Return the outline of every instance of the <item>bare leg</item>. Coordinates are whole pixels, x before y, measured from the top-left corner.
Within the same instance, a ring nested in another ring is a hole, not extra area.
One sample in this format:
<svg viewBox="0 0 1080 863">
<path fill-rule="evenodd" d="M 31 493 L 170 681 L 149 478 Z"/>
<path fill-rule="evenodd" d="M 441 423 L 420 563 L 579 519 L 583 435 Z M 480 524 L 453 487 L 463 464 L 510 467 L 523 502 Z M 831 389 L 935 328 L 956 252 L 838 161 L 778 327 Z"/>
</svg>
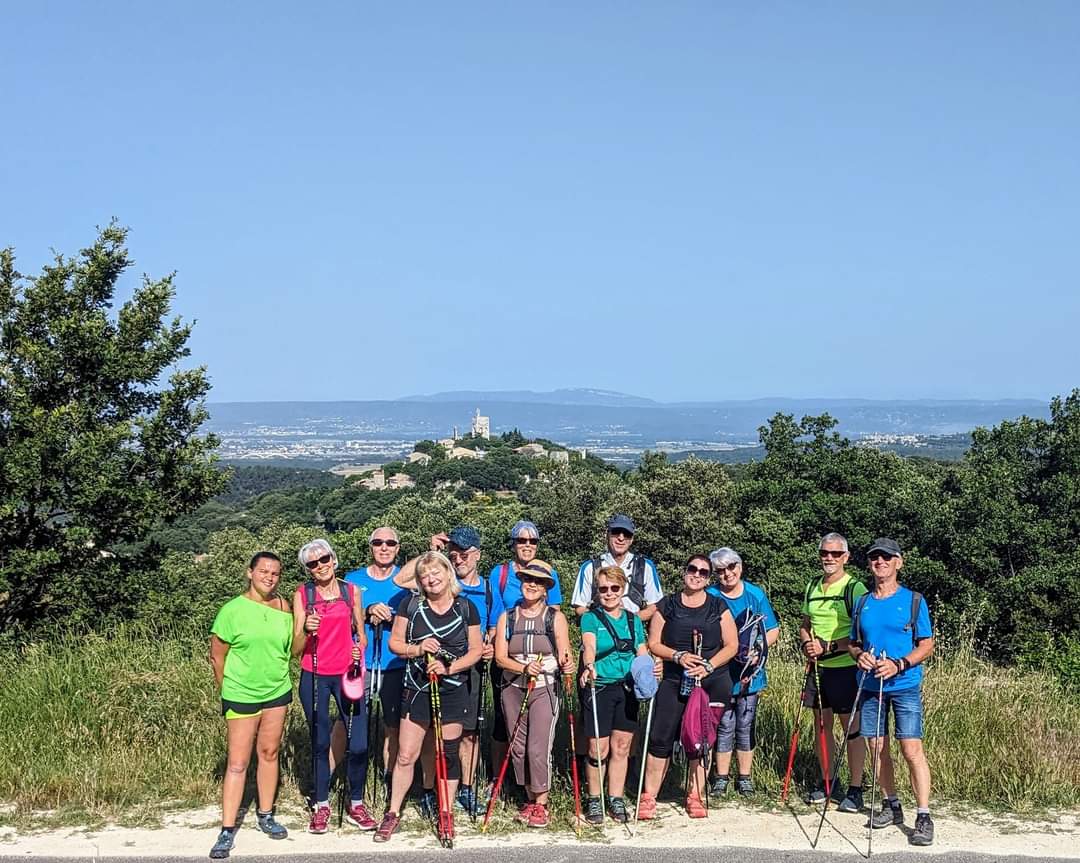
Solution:
<svg viewBox="0 0 1080 863">
<path fill-rule="evenodd" d="M 601 788 L 599 768 L 592 763 L 594 758 L 602 762 L 609 754 L 609 738 L 589 738 L 588 745 L 588 754 L 586 758 L 586 773 L 589 796 L 600 797 Z"/>
<path fill-rule="evenodd" d="M 413 780 L 415 762 L 419 756 L 427 729 L 427 725 L 420 725 L 403 716 L 399 728 L 398 751 L 394 764 L 389 807 L 389 811 L 400 815 L 404 799 Z"/>
<path fill-rule="evenodd" d="M 610 748 L 606 771 L 609 797 L 621 797 L 624 793 L 630 751 L 633 740 L 633 733 L 619 730 L 613 730 L 610 740 Z"/>
<path fill-rule="evenodd" d="M 721 777 L 727 777 L 730 772 L 730 766 L 732 758 L 732 751 L 726 752 L 717 752 L 715 758 L 715 763 L 717 775 Z"/>
<path fill-rule="evenodd" d="M 749 776 L 751 773 L 754 754 L 754 750 L 737 750 L 736 757 L 738 767 L 738 771 L 741 776 Z"/>
<path fill-rule="evenodd" d="M 258 728 L 256 741 L 257 763 L 258 811 L 269 812 L 273 808 L 278 785 L 279 771 L 279 753 L 287 710 L 286 706 L 264 709 Z"/>
<path fill-rule="evenodd" d="M 235 827 L 237 815 L 243 794 L 247 769 L 250 761 L 251 752 L 260 722 L 261 716 L 257 715 L 249 718 L 227 719 L 227 762 L 222 789 L 222 826 Z"/>
<path fill-rule="evenodd" d="M 655 798 L 661 788 L 670 763 L 670 758 L 660 758 L 649 754 L 646 758 L 646 766 L 645 785 L 644 792 Z"/>
<path fill-rule="evenodd" d="M 930 771 L 921 739 L 901 739 L 900 744 L 901 751 L 908 765 L 917 806 L 925 808 L 929 806 L 931 783 Z"/>
<path fill-rule="evenodd" d="M 864 774 L 866 748 L 861 738 L 857 735 L 860 725 L 860 718 L 857 711 L 855 711 L 854 719 L 850 719 L 849 715 L 838 714 L 844 734 L 846 732 L 849 721 L 851 721 L 852 733 L 856 735 L 853 739 L 846 741 L 850 775 L 850 784 L 861 787 Z"/>
</svg>

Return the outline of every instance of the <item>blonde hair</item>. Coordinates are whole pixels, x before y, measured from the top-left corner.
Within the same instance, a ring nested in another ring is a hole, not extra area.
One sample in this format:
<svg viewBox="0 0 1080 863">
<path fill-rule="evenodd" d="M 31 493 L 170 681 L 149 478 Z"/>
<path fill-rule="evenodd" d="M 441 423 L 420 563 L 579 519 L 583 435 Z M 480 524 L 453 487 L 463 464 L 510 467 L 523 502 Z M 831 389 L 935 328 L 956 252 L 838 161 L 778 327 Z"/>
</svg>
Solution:
<svg viewBox="0 0 1080 863">
<path fill-rule="evenodd" d="M 624 570 L 618 566 L 604 566 L 599 569 L 595 576 L 595 582 L 598 586 L 600 578 L 603 577 L 618 582 L 621 589 L 625 590 L 628 581 Z"/>
<path fill-rule="evenodd" d="M 415 572 L 417 588 L 423 593 L 423 589 L 420 583 L 421 572 L 435 568 L 441 568 L 449 579 L 450 591 L 452 596 L 458 596 L 462 589 L 454 567 L 445 555 L 437 551 L 428 551 L 418 557 L 415 566 Z"/>
</svg>

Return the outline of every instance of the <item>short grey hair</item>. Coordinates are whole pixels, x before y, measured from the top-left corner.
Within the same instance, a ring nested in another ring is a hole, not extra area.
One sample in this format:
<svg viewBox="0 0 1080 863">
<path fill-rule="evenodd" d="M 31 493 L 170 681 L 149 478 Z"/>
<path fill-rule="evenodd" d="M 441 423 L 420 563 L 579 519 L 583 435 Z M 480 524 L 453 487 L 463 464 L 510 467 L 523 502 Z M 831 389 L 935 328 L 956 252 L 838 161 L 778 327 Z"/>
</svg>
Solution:
<svg viewBox="0 0 1080 863">
<path fill-rule="evenodd" d="M 729 547 L 721 547 L 711 552 L 708 557 L 709 561 L 712 566 L 727 566 L 733 563 L 743 564 L 741 556 L 733 549 Z"/>
<path fill-rule="evenodd" d="M 328 553 L 331 555 L 333 564 L 336 568 L 338 564 L 338 558 L 329 541 L 323 538 L 317 538 L 307 543 L 301 547 L 298 553 L 299 564 L 306 569 L 306 565 L 309 559 L 316 559 Z"/>
<path fill-rule="evenodd" d="M 368 540 L 369 545 L 374 538 L 375 540 L 375 535 L 380 531 L 388 531 L 392 533 L 394 540 L 400 542 L 400 538 L 396 530 L 392 526 L 384 525 L 375 528 L 371 533 Z"/>
<path fill-rule="evenodd" d="M 848 540 L 842 534 L 835 532 L 829 532 L 822 537 L 819 543 L 819 551 L 823 549 L 826 543 L 837 542 L 841 544 L 845 553 L 849 552 Z"/>
</svg>

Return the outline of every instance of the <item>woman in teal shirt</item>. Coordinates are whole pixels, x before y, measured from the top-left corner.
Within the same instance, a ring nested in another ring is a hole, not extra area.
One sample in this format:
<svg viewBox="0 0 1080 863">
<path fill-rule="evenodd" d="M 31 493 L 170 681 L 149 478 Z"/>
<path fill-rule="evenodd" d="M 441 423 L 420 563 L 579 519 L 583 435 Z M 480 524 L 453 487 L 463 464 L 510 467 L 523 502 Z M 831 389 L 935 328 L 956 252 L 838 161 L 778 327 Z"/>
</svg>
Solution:
<svg viewBox="0 0 1080 863">
<path fill-rule="evenodd" d="M 628 679 L 633 658 L 647 653 L 645 628 L 636 615 L 626 611 L 621 600 L 627 584 L 626 574 L 620 566 L 605 566 L 597 574 L 598 607 L 587 612 L 581 617 L 583 672 L 581 676 L 583 719 L 589 738 L 586 772 L 589 792 L 586 808 L 586 820 L 593 824 L 602 824 L 604 819 L 600 798 L 601 786 L 599 765 L 607 758 L 607 791 L 611 818 L 623 824 L 629 819 L 623 796 L 631 744 L 638 725 L 638 701 Z M 593 692 L 596 700 L 596 722 L 590 722 Z"/>
<path fill-rule="evenodd" d="M 279 772 L 278 757 L 288 704 L 293 700 L 289 666 L 294 623 L 288 602 L 275 594 L 281 577 L 281 560 L 271 552 L 261 551 L 252 558 L 247 571 L 248 589 L 221 607 L 211 628 L 210 659 L 222 701 L 222 712 L 227 721 L 227 765 L 223 783 L 221 832 L 209 855 L 214 859 L 226 859 L 233 847 L 237 816 L 253 744 L 257 748 L 258 828 L 274 839 L 285 839 L 288 831 L 272 817 Z"/>
</svg>

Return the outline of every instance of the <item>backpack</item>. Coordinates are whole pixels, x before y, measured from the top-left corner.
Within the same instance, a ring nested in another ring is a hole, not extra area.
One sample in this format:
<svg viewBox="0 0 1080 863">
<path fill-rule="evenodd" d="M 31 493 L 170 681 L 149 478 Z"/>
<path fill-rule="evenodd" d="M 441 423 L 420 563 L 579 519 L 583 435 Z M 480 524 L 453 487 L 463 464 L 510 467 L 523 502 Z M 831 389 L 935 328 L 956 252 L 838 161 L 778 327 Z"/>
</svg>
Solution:
<svg viewBox="0 0 1080 863">
<path fill-rule="evenodd" d="M 344 601 L 349 611 L 353 635 L 357 635 L 357 626 L 353 612 L 354 604 L 354 598 L 350 589 L 356 587 L 340 579 L 336 579 L 338 584 L 340 594 L 339 599 L 334 601 Z M 316 601 L 316 584 L 312 579 L 304 583 L 305 599 L 305 604 L 307 611 L 313 609 Z"/>
<path fill-rule="evenodd" d="M 626 595 L 639 609 L 644 609 L 646 604 L 645 597 L 646 564 L 647 560 L 642 554 L 635 554 L 631 563 L 631 571 Z M 597 574 L 603 565 L 600 557 L 591 559 L 592 569 L 592 592 L 590 607 L 595 609 L 599 608 Z"/>
<path fill-rule="evenodd" d="M 912 645 L 916 646 L 920 640 L 915 634 L 915 629 L 917 622 L 920 605 L 924 600 L 922 594 L 916 591 L 912 591 L 912 600 L 909 621 L 903 628 L 905 632 L 911 632 Z M 853 643 L 861 646 L 863 642 L 863 634 L 860 628 L 861 614 L 871 594 L 867 593 L 861 597 L 853 612 L 852 619 L 852 631 L 856 633 L 858 639 L 853 639 Z"/>
<path fill-rule="evenodd" d="M 736 622 L 738 633 L 738 648 L 732 664 L 739 669 L 737 681 L 744 687 L 748 686 L 758 674 L 764 670 L 769 651 L 765 623 L 765 615 L 755 612 L 748 606 L 740 615 Z"/>
<path fill-rule="evenodd" d="M 687 758 L 697 758 L 708 757 L 716 743 L 717 731 L 722 707 L 714 709 L 710 704 L 708 694 L 701 685 L 697 685 L 690 691 L 680 728 L 680 742 Z"/>
<path fill-rule="evenodd" d="M 809 581 L 804 594 L 804 603 L 808 609 L 811 602 L 837 602 L 842 600 L 849 619 L 853 619 L 855 601 L 854 596 L 856 586 L 862 583 L 855 578 L 850 576 L 841 596 L 819 596 L 811 598 L 811 594 L 814 590 L 823 587 L 824 575 Z M 819 660 L 831 659 L 845 654 L 847 650 L 835 650 L 818 657 Z"/>
<path fill-rule="evenodd" d="M 554 621 L 555 609 L 548 605 L 543 615 L 543 628 L 542 632 L 551 642 L 554 646 Z M 506 621 L 505 636 L 508 643 L 514 632 L 514 622 L 516 617 L 515 610 L 517 606 L 506 611 Z"/>
<path fill-rule="evenodd" d="M 628 622 L 629 638 L 622 638 L 617 634 L 613 625 L 608 616 L 603 610 L 597 609 L 594 613 L 608 632 L 614 644 L 612 648 L 596 656 L 597 661 L 615 652 L 622 653 L 636 653 L 636 638 L 635 623 L 637 615 L 623 609 Z"/>
<path fill-rule="evenodd" d="M 422 613 L 422 608 L 424 601 L 418 592 L 414 592 L 410 597 L 405 612 L 408 621 L 406 637 L 407 641 L 412 642 L 413 625 L 415 616 L 418 611 Z M 469 601 L 459 595 L 453 598 L 452 609 L 462 621 L 467 622 L 469 618 L 468 609 L 462 604 Z"/>
</svg>

